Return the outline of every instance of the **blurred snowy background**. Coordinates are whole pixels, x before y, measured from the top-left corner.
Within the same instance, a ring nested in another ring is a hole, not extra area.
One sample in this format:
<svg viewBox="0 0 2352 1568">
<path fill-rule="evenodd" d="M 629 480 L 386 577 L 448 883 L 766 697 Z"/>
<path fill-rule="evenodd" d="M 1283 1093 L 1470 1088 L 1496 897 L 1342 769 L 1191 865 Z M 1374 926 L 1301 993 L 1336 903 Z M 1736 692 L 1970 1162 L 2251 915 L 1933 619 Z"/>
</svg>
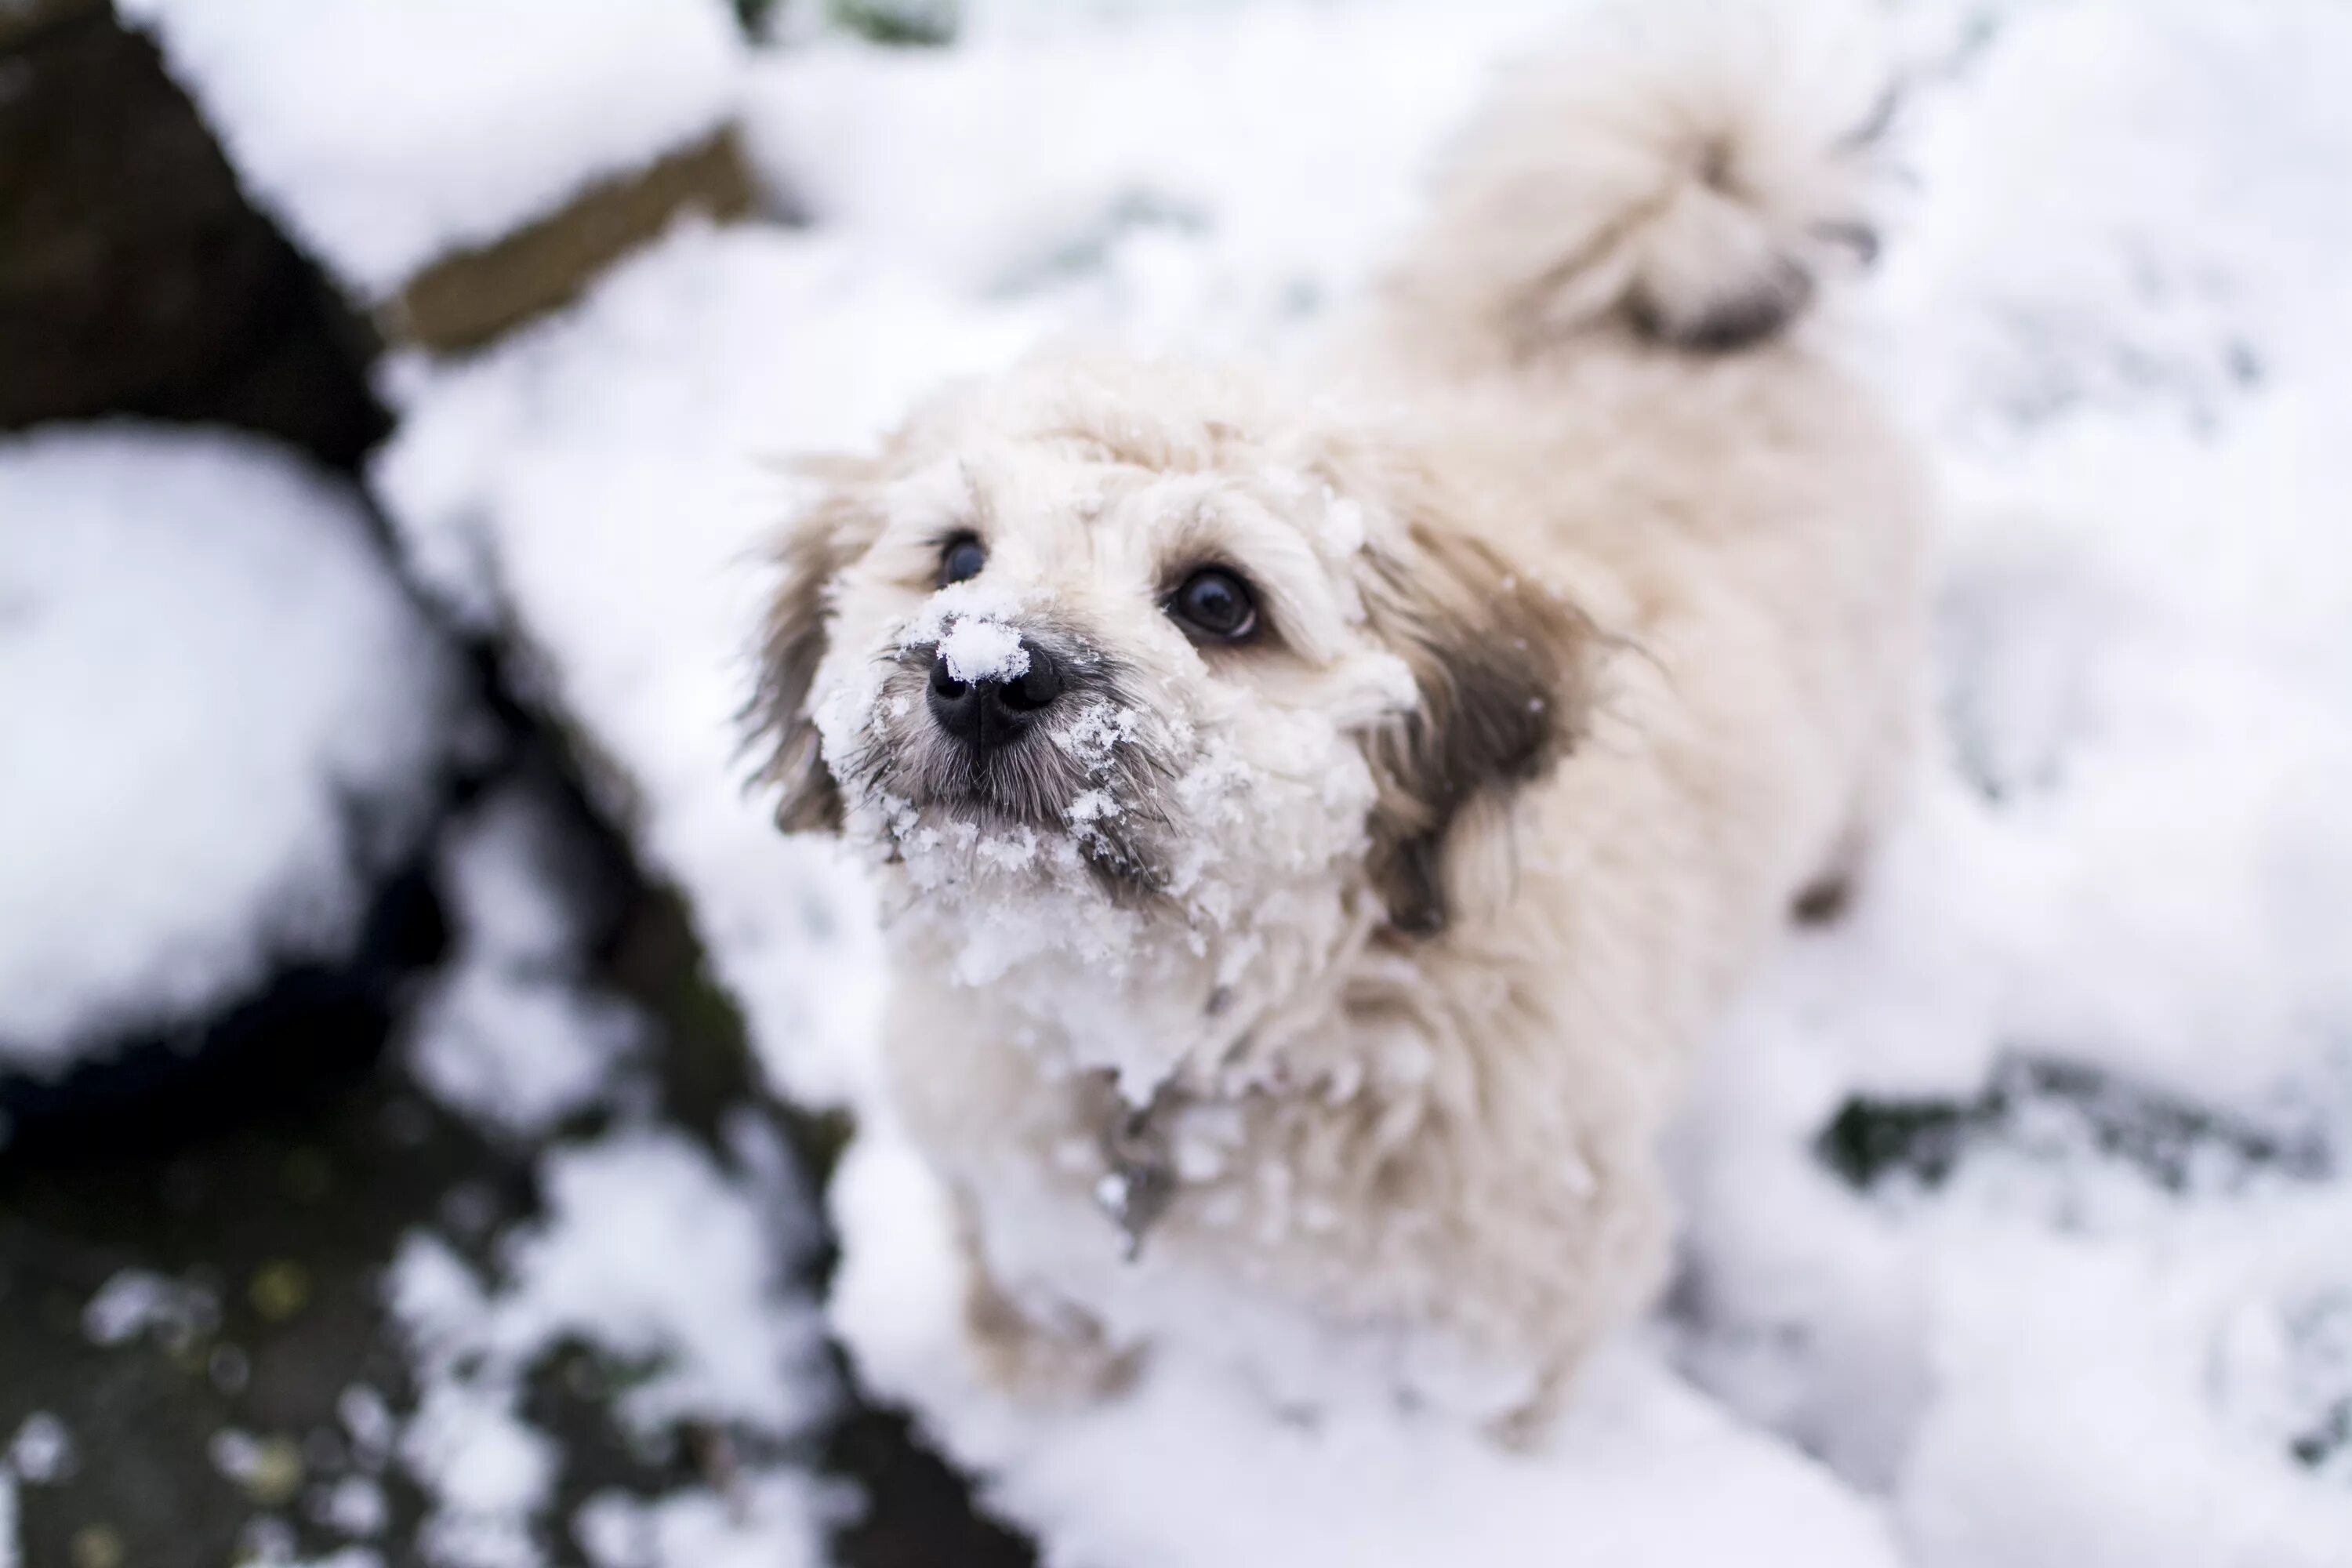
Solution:
<svg viewBox="0 0 2352 1568">
<path fill-rule="evenodd" d="M 2344 1568 L 2352 1563 L 2352 10 L 2334 0 L 1889 0 L 1907 181 L 1885 262 L 1853 310 L 1855 354 L 1938 456 L 1946 495 L 1933 763 L 1908 826 L 1843 921 L 1799 938 L 1724 1027 L 1673 1156 L 1688 1235 L 1672 1297 L 1602 1363 L 1551 1453 L 1515 1458 L 1405 1418 L 1287 1423 L 1213 1366 L 1158 1371 L 1119 1405 L 1052 1416 L 1003 1406 L 961 1363 L 939 1205 L 872 1101 L 876 946 L 857 884 L 822 847 L 776 837 L 735 747 L 758 542 L 793 499 L 776 458 L 868 441 L 916 392 L 1064 335 L 1198 351 L 1289 352 L 1348 304 L 1419 203 L 1423 172 L 1489 72 L 1559 14 L 1534 0 L 0 0 L 0 1568 L 881 1565 L 1916 1564 L 1919 1568 Z"/>
</svg>

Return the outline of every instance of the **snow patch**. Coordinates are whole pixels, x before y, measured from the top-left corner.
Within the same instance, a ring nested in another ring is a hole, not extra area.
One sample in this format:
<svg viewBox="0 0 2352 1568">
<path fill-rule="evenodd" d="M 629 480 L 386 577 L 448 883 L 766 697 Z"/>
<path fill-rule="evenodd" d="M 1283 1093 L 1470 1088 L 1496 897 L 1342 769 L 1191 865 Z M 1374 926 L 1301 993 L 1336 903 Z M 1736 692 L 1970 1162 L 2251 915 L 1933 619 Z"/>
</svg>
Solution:
<svg viewBox="0 0 2352 1568">
<path fill-rule="evenodd" d="M 317 1492 L 311 1500 L 310 1515 L 320 1524 L 346 1537 L 365 1539 L 382 1535 L 390 1521 L 390 1507 L 382 1483 L 365 1475 L 346 1475 Z"/>
<path fill-rule="evenodd" d="M 741 1431 L 772 1446 L 804 1433 L 833 1403 L 815 1315 L 789 1296 L 789 1271 L 810 1241 L 785 1173 L 748 1124 L 737 1130 L 738 1156 L 755 1174 L 732 1180 L 677 1133 L 632 1130 L 550 1152 L 540 1168 L 548 1213 L 503 1240 L 496 1280 L 486 1281 L 441 1239 L 421 1233 L 405 1243 L 387 1278 L 387 1302 L 412 1346 L 421 1399 L 397 1438 L 401 1461 L 433 1500 L 425 1537 L 432 1553 L 462 1568 L 503 1568 L 539 1561 L 534 1541 L 561 1469 L 561 1454 L 521 1414 L 523 1378 L 558 1344 L 577 1342 L 631 1371 L 631 1384 L 615 1408 L 634 1437 L 663 1443 L 688 1422 Z M 813 1552 L 822 1510 L 790 1511 L 779 1493 L 756 1540 L 770 1546 L 807 1531 L 793 1550 Z"/>
<path fill-rule="evenodd" d="M 583 931 L 561 875 L 569 841 L 557 807 L 531 784 L 504 784 L 452 826 L 440 855 L 442 881 L 457 936 L 457 955 L 409 1025 L 408 1056 L 418 1081 L 445 1103 L 511 1135 L 535 1134 L 599 1100 L 618 1061 L 641 1043 L 643 1022 L 625 1003 L 585 986 Z"/>
<path fill-rule="evenodd" d="M 211 1333 L 219 1322 L 219 1305 L 215 1294 L 202 1286 L 177 1281 L 143 1269 L 122 1269 L 109 1278 L 84 1306 L 80 1320 L 83 1334 L 93 1344 L 114 1347 L 151 1331 L 168 1348 L 181 1351 Z"/>
<path fill-rule="evenodd" d="M 795 1468 L 777 1468 L 741 1477 L 725 1496 L 704 1489 L 685 1490 L 651 1501 L 614 1492 L 590 1499 L 576 1518 L 575 1531 L 593 1568 L 822 1568 L 827 1559 L 821 1546 L 829 1525 L 842 1516 L 846 1500 Z"/>
<path fill-rule="evenodd" d="M 70 1478 L 78 1466 L 78 1449 L 69 1431 L 55 1414 L 37 1410 L 25 1418 L 0 1460 L 16 1477 L 30 1485 L 46 1486 L 58 1484 Z"/>
</svg>

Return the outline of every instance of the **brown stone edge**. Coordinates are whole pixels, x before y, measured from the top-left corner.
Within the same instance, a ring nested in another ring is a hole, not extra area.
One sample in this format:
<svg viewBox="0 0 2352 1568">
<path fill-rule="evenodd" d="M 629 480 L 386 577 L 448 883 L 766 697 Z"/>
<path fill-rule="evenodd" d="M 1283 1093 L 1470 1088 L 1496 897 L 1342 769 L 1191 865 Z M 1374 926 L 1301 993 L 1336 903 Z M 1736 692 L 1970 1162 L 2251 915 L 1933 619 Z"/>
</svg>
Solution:
<svg viewBox="0 0 2352 1568">
<path fill-rule="evenodd" d="M 678 215 L 695 209 L 724 221 L 742 216 L 753 204 L 753 184 L 734 126 L 729 125 L 634 174 L 598 183 L 555 213 L 485 247 L 450 254 L 419 272 L 374 312 L 375 324 L 387 342 L 450 353 L 478 348 L 530 320 L 569 305 L 612 262 L 658 235 Z"/>
</svg>

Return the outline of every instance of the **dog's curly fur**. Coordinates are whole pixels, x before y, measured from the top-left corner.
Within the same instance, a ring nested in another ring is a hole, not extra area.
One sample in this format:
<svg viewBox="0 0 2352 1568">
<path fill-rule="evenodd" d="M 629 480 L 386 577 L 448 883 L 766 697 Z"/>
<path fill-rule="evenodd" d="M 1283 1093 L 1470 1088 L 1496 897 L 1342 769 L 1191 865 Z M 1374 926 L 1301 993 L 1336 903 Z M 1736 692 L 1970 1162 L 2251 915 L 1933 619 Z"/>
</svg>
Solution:
<svg viewBox="0 0 2352 1568">
<path fill-rule="evenodd" d="M 1425 230 L 1316 387 L 1247 369 L 1048 358 L 921 407 L 874 458 L 835 462 L 784 541 L 759 702 L 786 828 L 843 832 L 873 859 L 891 921 L 893 1102 L 967 1211 L 979 1348 L 1029 1384 L 1085 1385 L 1166 1335 L 1252 1358 L 1282 1397 L 1321 1397 L 1334 1359 L 1486 1410 L 1539 1418 L 1593 1341 L 1656 1289 L 1670 1232 L 1654 1145 L 1697 1041 L 1801 893 L 1849 869 L 1903 771 L 1920 626 L 1921 488 L 1906 446 L 1802 327 L 1824 282 L 1873 247 L 1864 208 L 1872 97 L 1820 92 L 1795 44 L 1753 19 L 1702 47 L 1631 34 L 1519 71 L 1454 162 Z M 982 767 L 926 714 L 925 671 L 958 616 L 993 617 L 1051 655 L 1066 678 L 1049 724 Z M 1198 646 L 1162 610 L 1175 583 L 1211 563 L 1254 584 L 1266 624 L 1245 646 Z M 1132 1262 L 1101 1206 L 1139 1136 L 1160 1152 L 1153 1219 Z M 988 552 L 975 582 L 938 588 L 941 548 L 969 534 Z"/>
</svg>

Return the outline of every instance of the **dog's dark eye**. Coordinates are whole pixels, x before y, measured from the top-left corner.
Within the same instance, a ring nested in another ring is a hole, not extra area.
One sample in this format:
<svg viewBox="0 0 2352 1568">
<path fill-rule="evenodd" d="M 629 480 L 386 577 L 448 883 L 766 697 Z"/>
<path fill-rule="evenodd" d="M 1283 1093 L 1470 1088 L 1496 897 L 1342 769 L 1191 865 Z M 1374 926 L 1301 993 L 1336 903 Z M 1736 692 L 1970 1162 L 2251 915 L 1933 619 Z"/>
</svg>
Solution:
<svg viewBox="0 0 2352 1568">
<path fill-rule="evenodd" d="M 974 535 L 960 534 L 949 540 L 941 549 L 938 582 L 941 587 L 969 580 L 978 575 L 985 565 L 987 555 L 985 548 Z"/>
<path fill-rule="evenodd" d="M 1168 603 L 1168 609 L 1189 632 L 1202 639 L 1238 643 L 1255 631 L 1258 616 L 1254 596 L 1247 584 L 1230 571 L 1212 567 L 1195 572 L 1179 587 Z"/>
</svg>

